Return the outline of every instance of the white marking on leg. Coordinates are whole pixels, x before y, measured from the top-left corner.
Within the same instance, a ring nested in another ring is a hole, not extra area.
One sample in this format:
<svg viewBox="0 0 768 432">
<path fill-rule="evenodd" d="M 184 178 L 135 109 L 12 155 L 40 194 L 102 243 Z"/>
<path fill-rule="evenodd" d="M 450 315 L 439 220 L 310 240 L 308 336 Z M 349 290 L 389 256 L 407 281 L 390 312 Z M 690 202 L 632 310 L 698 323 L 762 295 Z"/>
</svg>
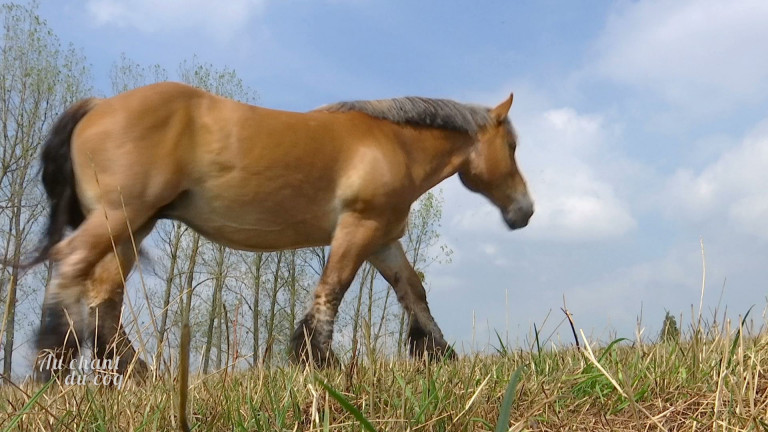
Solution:
<svg viewBox="0 0 768 432">
<path fill-rule="evenodd" d="M 323 301 L 315 301 L 312 308 L 311 312 L 313 319 L 313 339 L 318 342 L 321 347 L 329 349 L 331 344 L 335 319 L 335 314 L 332 307 Z"/>
</svg>

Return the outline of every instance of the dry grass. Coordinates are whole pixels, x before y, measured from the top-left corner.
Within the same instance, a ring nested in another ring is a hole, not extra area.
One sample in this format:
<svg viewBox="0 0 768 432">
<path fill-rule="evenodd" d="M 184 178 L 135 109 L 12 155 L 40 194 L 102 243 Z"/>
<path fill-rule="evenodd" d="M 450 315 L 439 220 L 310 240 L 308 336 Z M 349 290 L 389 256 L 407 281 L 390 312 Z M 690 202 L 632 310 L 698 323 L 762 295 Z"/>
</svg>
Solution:
<svg viewBox="0 0 768 432">
<path fill-rule="evenodd" d="M 746 338 L 738 331 L 688 337 L 686 342 L 643 345 L 620 340 L 603 348 L 564 349 L 541 352 L 502 352 L 497 355 L 471 356 L 452 363 L 421 364 L 405 361 L 379 361 L 374 364 L 361 364 L 351 370 L 314 372 L 298 368 L 272 368 L 192 378 L 190 409 L 194 430 L 279 431 L 354 431 L 367 430 L 343 403 L 354 405 L 377 431 L 475 431 L 479 430 L 550 431 L 768 431 L 768 335 Z M 147 431 L 176 429 L 174 384 L 166 380 L 142 386 L 128 386 L 120 390 L 99 387 L 25 386 L 22 390 L 5 385 L 0 391 L 0 428 L 24 431 L 43 430 Z M 513 372 L 522 366 L 523 370 L 507 425 L 497 425 L 503 397 Z M 342 403 L 330 396 L 321 383 L 325 382 L 342 396 Z"/>
</svg>

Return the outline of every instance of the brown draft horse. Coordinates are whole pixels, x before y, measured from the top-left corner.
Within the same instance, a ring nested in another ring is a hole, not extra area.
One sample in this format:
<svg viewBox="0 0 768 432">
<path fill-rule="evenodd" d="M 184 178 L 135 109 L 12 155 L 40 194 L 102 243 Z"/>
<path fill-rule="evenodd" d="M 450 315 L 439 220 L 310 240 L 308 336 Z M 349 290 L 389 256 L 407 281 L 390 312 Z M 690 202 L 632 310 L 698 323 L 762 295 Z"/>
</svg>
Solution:
<svg viewBox="0 0 768 432">
<path fill-rule="evenodd" d="M 134 265 L 136 248 L 161 217 L 182 221 L 212 241 L 238 249 L 260 251 L 331 245 L 330 257 L 315 290 L 314 300 L 290 339 L 294 359 L 324 367 L 337 361 L 330 348 L 335 317 L 342 299 L 361 264 L 367 259 L 392 286 L 409 317 L 409 352 L 414 356 L 452 354 L 428 307 L 425 289 L 399 244 L 412 203 L 427 190 L 457 172 L 466 188 L 482 194 L 498 207 L 510 230 L 525 227 L 533 213 L 533 204 L 515 160 L 516 134 L 507 116 L 513 96 L 492 109 L 440 99 L 410 98 L 336 103 L 305 113 L 286 112 L 246 105 L 177 83 L 158 83 L 105 99 L 85 99 L 73 105 L 58 119 L 42 149 L 42 179 L 51 205 L 48 230 L 34 263 L 51 258 L 55 267 L 54 279 L 46 293 L 38 344 L 41 355 L 55 349 L 68 355 L 78 351 L 77 336 L 91 340 L 96 356 L 120 354 L 119 371 L 134 363 L 134 371 L 146 372 L 147 365 L 138 357 L 120 322 L 125 278 Z"/>
</svg>

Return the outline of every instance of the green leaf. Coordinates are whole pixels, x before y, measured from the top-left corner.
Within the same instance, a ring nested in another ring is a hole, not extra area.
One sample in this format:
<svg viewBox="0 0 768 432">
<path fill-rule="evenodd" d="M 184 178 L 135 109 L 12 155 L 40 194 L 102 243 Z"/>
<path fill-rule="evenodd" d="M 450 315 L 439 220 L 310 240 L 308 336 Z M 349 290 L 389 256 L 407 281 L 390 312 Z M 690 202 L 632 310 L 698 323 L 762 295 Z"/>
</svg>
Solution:
<svg viewBox="0 0 768 432">
<path fill-rule="evenodd" d="M 515 399 L 516 391 L 524 366 L 521 366 L 516 369 L 511 378 L 504 395 L 495 430 L 497 432 L 504 432 L 508 431 L 509 422 L 511 409 Z"/>
<path fill-rule="evenodd" d="M 376 432 L 376 430 L 373 426 L 357 408 L 342 395 L 323 380 L 320 376 L 316 374 L 315 379 L 342 407 L 357 419 L 366 431 L 371 432 Z"/>
</svg>

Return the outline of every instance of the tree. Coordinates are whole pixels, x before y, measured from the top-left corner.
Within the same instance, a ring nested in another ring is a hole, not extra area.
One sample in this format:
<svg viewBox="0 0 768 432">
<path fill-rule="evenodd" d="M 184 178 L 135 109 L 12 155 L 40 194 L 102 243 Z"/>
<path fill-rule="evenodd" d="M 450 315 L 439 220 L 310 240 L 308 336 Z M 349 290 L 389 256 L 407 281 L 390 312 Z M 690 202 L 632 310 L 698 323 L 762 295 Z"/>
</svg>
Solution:
<svg viewBox="0 0 768 432">
<path fill-rule="evenodd" d="M 164 289 L 161 304 L 161 321 L 158 328 L 156 353 L 154 357 L 155 373 L 158 377 L 163 359 L 163 351 L 166 340 L 166 334 L 168 330 L 169 323 L 168 319 L 171 315 L 171 301 L 175 286 L 179 289 L 175 290 L 181 295 L 180 290 L 181 282 L 178 278 L 181 266 L 179 256 L 183 237 L 188 228 L 181 223 L 169 221 L 164 221 L 159 224 L 158 234 L 159 242 L 162 249 L 168 258 L 164 263 L 166 263 L 165 272 L 160 276 L 164 281 Z"/>
<path fill-rule="evenodd" d="M 669 311 L 666 311 L 665 317 L 663 321 L 662 328 L 658 339 L 662 342 L 675 342 L 679 341 L 680 337 L 680 333 L 675 317 L 671 315 Z"/>
<path fill-rule="evenodd" d="M 15 266 L 7 266 L 6 263 L 18 263 L 24 255 L 24 245 L 32 244 L 31 237 L 37 232 L 47 206 L 35 175 L 39 148 L 51 123 L 67 106 L 90 92 L 90 71 L 82 55 L 71 47 L 64 49 L 45 21 L 36 14 L 37 3 L 27 6 L 5 3 L 0 8 L 3 30 L 0 51 L 0 132 L 2 139 L 0 164 L 0 242 L 4 247 L 4 259 L 0 266 L 0 294 L 5 295 L 6 301 L 0 338 L 4 332 L 3 372 L 7 377 L 11 375 L 16 323 L 17 292 L 24 284 L 25 275 Z"/>
<path fill-rule="evenodd" d="M 356 358 L 358 351 L 360 327 L 361 322 L 362 304 L 363 303 L 365 282 L 368 278 L 366 276 L 371 270 L 370 264 L 365 263 L 358 272 L 359 289 L 356 298 L 354 310 L 352 317 L 351 346 L 351 351 L 353 358 Z"/>
<path fill-rule="evenodd" d="M 214 326 L 219 319 L 219 329 L 221 329 L 223 292 L 227 276 L 227 271 L 225 267 L 225 261 L 227 261 L 226 247 L 222 245 L 216 244 L 212 245 L 213 253 L 213 263 L 209 264 L 207 271 L 213 277 L 213 291 L 211 296 L 211 300 L 203 354 L 203 373 L 208 373 L 209 367 L 210 355 L 214 338 Z M 221 347 L 219 338 L 218 350 L 219 354 L 219 359 L 216 363 L 219 368 Z M 219 337 L 222 332 L 219 330 Z"/>
<path fill-rule="evenodd" d="M 266 338 L 264 352 L 262 356 L 264 362 L 267 364 L 271 363 L 273 348 L 275 344 L 275 330 L 277 323 L 277 316 L 280 290 L 282 282 L 281 274 L 282 264 L 285 253 L 285 251 L 278 251 L 271 254 L 274 258 L 274 264 L 271 284 L 269 312 L 266 317 L 267 321 L 266 330 Z"/>
<path fill-rule="evenodd" d="M 251 366 L 255 368 L 259 366 L 260 362 L 260 320 L 261 316 L 260 312 L 262 279 L 264 271 L 265 258 L 268 254 L 259 252 L 251 253 L 236 250 L 235 255 L 244 269 L 242 279 L 243 285 L 251 287 L 251 296 L 250 301 L 244 301 L 251 313 L 251 325 L 250 332 L 252 336 L 251 340 L 252 348 L 252 357 Z"/>
<path fill-rule="evenodd" d="M 114 63 L 110 71 L 110 78 L 113 94 L 117 94 L 149 84 L 168 80 L 168 71 L 158 64 L 145 67 L 132 60 L 122 53 L 120 59 Z"/>
</svg>

